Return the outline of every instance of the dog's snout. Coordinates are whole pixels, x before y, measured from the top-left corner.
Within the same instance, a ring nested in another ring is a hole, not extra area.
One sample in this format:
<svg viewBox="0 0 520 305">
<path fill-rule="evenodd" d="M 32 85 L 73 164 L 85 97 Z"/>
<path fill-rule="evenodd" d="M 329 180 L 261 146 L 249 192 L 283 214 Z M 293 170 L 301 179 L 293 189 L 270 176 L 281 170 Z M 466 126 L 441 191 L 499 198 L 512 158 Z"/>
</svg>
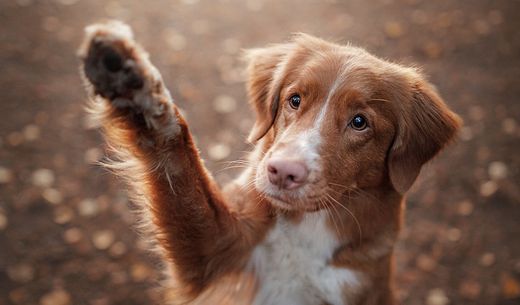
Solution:
<svg viewBox="0 0 520 305">
<path fill-rule="evenodd" d="M 295 189 L 303 185 L 306 181 L 309 173 L 308 169 L 304 163 L 300 161 L 289 160 L 283 159 L 273 159 L 268 161 L 267 165 L 268 175 L 269 180 L 272 184 L 277 186 L 281 189 L 285 189 L 290 190 Z"/>
</svg>

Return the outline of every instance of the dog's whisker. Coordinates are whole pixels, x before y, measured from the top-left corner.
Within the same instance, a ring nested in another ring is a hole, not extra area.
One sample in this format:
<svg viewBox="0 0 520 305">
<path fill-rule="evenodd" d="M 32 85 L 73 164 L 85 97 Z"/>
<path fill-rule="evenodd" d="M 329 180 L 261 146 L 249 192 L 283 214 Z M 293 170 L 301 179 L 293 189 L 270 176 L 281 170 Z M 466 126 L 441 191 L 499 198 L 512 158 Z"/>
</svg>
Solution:
<svg viewBox="0 0 520 305">
<path fill-rule="evenodd" d="M 349 190 L 340 191 L 334 190 L 335 189 L 329 187 L 328 190 L 330 192 L 332 192 L 340 196 L 346 193 L 346 192 L 348 193 L 351 191 Z"/>
<path fill-rule="evenodd" d="M 229 166 L 221 169 L 217 171 L 216 170 L 216 174 L 218 174 L 225 171 L 232 169 L 243 169 L 248 168 L 248 166 L 242 165 L 232 165 L 234 166 Z"/>
<path fill-rule="evenodd" d="M 339 208 L 335 207 L 337 206 L 331 202 L 331 205 L 335 210 L 337 214 L 340 221 L 341 226 L 345 225 L 343 223 L 343 217 L 341 217 L 341 214 Z M 327 200 L 331 201 L 330 199 Z"/>
<path fill-rule="evenodd" d="M 360 196 L 365 196 L 378 202 L 378 203 L 382 203 L 382 202 L 379 198 L 372 194 L 368 192 L 358 188 L 355 188 L 351 191 Z"/>
<path fill-rule="evenodd" d="M 244 184 L 241 184 L 240 187 L 247 188 L 253 186 L 255 184 L 255 180 L 251 179 L 253 180 L 251 180 Z"/>
<path fill-rule="evenodd" d="M 258 194 L 255 199 L 255 208 L 257 208 L 263 201 L 267 199 L 266 194 L 260 191 L 259 190 Z"/>
<path fill-rule="evenodd" d="M 253 191 L 255 188 L 255 182 L 253 181 L 248 182 L 247 184 L 243 185 L 240 186 L 242 190 L 246 191 L 247 192 Z"/>
<path fill-rule="evenodd" d="M 329 185 L 340 187 L 344 189 L 352 189 L 352 187 L 350 186 L 340 184 L 331 182 L 328 182 Z"/>
<path fill-rule="evenodd" d="M 336 231 L 336 234 L 339 235 L 340 233 L 339 227 L 337 225 L 335 220 L 334 219 L 334 214 L 331 210 L 329 205 L 328 205 L 326 201 L 324 201 L 321 197 L 319 200 L 320 205 L 324 204 L 323 205 L 328 215 L 329 214 L 331 218 L 331 220 L 332 222 Z"/>
<path fill-rule="evenodd" d="M 353 193 L 359 196 L 365 196 L 376 201 L 381 203 L 381 201 L 379 198 L 372 194 L 359 188 L 355 187 L 350 187 L 348 186 L 335 183 L 329 182 L 329 185 L 334 186 L 341 188 L 350 193 Z M 331 188 L 333 191 L 339 194 L 341 192 L 334 191 L 333 188 Z"/>
<path fill-rule="evenodd" d="M 340 212 L 339 210 L 333 202 L 326 196 L 326 200 L 330 203 L 330 205 L 334 210 L 337 216 L 340 223 L 341 227 L 344 227 L 343 221 L 343 217 L 342 217 Z"/>
<path fill-rule="evenodd" d="M 251 162 L 250 160 L 244 159 L 236 159 L 238 160 L 227 161 L 219 162 L 221 163 L 228 164 L 243 163 L 250 164 Z"/>
<path fill-rule="evenodd" d="M 344 205 L 337 200 L 329 194 L 327 194 L 327 197 L 344 209 L 350 214 L 356 223 L 357 227 L 358 227 L 359 233 L 360 241 L 362 241 L 362 229 L 360 224 L 357 218 L 350 209 L 349 209 Z"/>
<path fill-rule="evenodd" d="M 239 185 L 240 189 L 247 193 L 254 191 L 255 191 L 255 182 L 253 181 L 249 181 L 248 183 L 241 185 Z"/>
<path fill-rule="evenodd" d="M 250 169 L 254 170 L 255 172 L 258 168 L 258 166 L 253 164 L 247 163 L 233 163 L 221 169 L 216 172 L 217 174 L 227 170 L 240 168 L 245 170 Z"/>
</svg>

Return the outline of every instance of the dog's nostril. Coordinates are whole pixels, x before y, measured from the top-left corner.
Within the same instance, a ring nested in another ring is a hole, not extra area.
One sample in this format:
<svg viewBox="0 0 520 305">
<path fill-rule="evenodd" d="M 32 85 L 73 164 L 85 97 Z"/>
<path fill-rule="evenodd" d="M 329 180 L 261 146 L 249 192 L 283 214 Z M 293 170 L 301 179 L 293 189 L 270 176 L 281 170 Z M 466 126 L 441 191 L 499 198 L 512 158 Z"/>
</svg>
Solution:
<svg viewBox="0 0 520 305">
<path fill-rule="evenodd" d="M 308 169 L 304 163 L 300 161 L 289 160 L 283 159 L 274 159 L 269 161 L 267 167 L 268 174 L 268 178 L 271 183 L 277 186 L 281 189 L 286 189 L 288 190 L 295 189 L 303 185 L 306 181 L 309 173 Z"/>
</svg>

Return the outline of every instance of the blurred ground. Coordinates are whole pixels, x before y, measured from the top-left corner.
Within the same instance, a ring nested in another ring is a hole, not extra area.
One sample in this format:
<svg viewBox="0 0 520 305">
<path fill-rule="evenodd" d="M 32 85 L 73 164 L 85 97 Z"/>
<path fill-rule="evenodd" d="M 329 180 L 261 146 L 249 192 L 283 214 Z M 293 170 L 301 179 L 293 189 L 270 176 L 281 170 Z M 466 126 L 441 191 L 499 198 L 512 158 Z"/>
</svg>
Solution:
<svg viewBox="0 0 520 305">
<path fill-rule="evenodd" d="M 75 51 L 81 39 L 83 26 L 102 18 L 118 18 L 129 22 L 163 74 L 178 104 L 183 107 L 209 167 L 222 183 L 236 174 L 232 170 L 222 171 L 226 162 L 241 157 L 248 148 L 244 140 L 252 123 L 252 115 L 247 108 L 238 55 L 239 48 L 254 47 L 285 40 L 291 32 L 303 31 L 341 42 L 351 41 L 383 57 L 424 67 L 447 101 L 466 121 L 460 140 L 425 170 L 409 198 L 407 224 L 397 255 L 397 284 L 403 304 L 520 304 L 520 126 L 520 34 L 520 2 L 512 0 L 486 1 L 452 1 L 390 0 L 368 1 L 185 0 L 181 1 L 20 0 L 0 2 L 0 280 L 0 304 L 29 304 L 56 305 L 157 304 L 163 298 L 155 288 L 159 273 L 155 269 L 157 262 L 132 228 L 133 216 L 128 210 L 124 187 L 106 171 L 91 164 L 105 154 L 98 132 L 85 129 L 83 107 L 85 96 L 77 70 Z"/>
</svg>

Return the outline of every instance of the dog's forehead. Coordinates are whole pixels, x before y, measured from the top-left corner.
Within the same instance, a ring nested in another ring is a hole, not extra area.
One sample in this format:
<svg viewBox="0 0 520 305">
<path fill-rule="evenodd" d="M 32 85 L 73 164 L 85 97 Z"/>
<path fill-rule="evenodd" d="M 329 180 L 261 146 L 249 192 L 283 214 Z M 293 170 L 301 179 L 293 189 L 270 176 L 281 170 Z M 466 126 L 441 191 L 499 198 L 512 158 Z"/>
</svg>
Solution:
<svg viewBox="0 0 520 305">
<path fill-rule="evenodd" d="M 364 50 L 346 46 L 328 50 L 313 51 L 307 60 L 298 68 L 292 71 L 298 71 L 295 75 L 295 82 L 303 86 L 311 86 L 326 93 L 333 91 L 356 91 L 358 94 L 369 95 L 376 89 L 380 79 L 385 78 L 385 74 L 396 72 L 392 64 L 379 59 L 373 56 Z"/>
</svg>

